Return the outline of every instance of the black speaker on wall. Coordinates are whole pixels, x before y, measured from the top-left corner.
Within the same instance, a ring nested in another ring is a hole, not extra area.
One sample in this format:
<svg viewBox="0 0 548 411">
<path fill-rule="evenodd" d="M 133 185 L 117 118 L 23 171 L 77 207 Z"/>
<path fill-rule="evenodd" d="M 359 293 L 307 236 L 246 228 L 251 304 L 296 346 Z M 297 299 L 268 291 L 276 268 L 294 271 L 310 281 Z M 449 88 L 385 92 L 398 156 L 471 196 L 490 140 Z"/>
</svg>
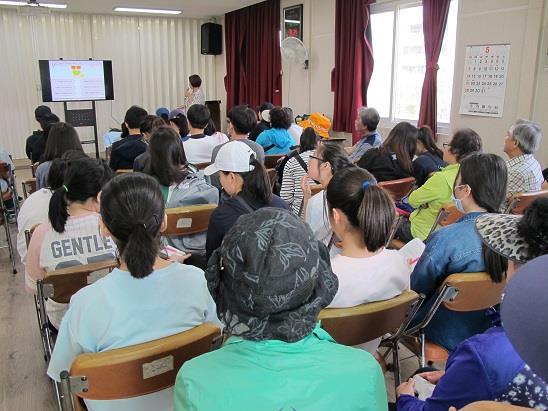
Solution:
<svg viewBox="0 0 548 411">
<path fill-rule="evenodd" d="M 220 24 L 212 23 L 206 23 L 201 26 L 201 54 L 206 55 L 217 55 L 222 54 L 222 27 Z"/>
</svg>

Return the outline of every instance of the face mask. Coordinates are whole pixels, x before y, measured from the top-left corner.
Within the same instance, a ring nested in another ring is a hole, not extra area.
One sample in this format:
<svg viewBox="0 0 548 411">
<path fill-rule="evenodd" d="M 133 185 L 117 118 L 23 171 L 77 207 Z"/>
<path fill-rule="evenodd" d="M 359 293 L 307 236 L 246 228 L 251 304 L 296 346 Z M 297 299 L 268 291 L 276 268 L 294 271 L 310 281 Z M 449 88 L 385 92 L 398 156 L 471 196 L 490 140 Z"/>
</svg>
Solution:
<svg viewBox="0 0 548 411">
<path fill-rule="evenodd" d="M 452 196 L 452 200 L 454 203 L 456 207 L 456 209 L 462 213 L 465 213 L 465 211 L 462 204 L 462 199 L 459 199 L 455 197 L 454 193 L 452 193 L 451 196 Z"/>
</svg>

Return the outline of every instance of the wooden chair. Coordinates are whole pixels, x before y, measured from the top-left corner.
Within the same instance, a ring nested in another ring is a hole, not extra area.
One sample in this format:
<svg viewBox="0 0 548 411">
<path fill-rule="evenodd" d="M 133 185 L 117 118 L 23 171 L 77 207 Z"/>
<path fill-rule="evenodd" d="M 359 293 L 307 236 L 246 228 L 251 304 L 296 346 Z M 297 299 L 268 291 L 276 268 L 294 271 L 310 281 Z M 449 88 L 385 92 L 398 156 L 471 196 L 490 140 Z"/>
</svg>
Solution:
<svg viewBox="0 0 548 411">
<path fill-rule="evenodd" d="M 271 186 L 272 187 L 274 187 L 275 180 L 277 175 L 277 172 L 275 168 L 268 168 L 266 169 Z"/>
<path fill-rule="evenodd" d="M 478 273 L 458 273 L 449 275 L 440 286 L 437 292 L 434 302 L 420 323 L 412 327 L 404 332 L 405 337 L 418 337 L 419 342 L 418 351 L 414 353 L 419 357 L 420 366 L 424 367 L 426 362 L 438 362 L 447 360 L 448 356 L 448 352 L 443 348 L 431 342 L 426 341 L 425 334 L 425 329 L 435 315 L 440 306 L 444 306 L 448 310 L 459 312 L 467 312 L 485 310 L 500 303 L 503 290 L 506 282 L 494 283 L 487 273 L 481 272 Z M 448 323 L 448 328 L 452 325 Z M 412 346 L 412 351 L 415 351 Z"/>
<path fill-rule="evenodd" d="M 0 248 L 7 248 L 8 250 L 13 274 L 17 273 L 15 262 L 15 258 L 14 243 L 9 225 L 12 218 L 17 218 L 18 210 L 18 199 L 17 192 L 15 189 L 15 178 L 10 165 L 4 162 L 0 162 L 0 177 L 6 181 L 8 186 L 6 193 L 0 193 L 0 225 L 4 225 L 6 239 L 5 241 L 5 245 L 0 246 Z M 5 202 L 11 199 L 13 202 L 13 210 L 8 210 Z"/>
<path fill-rule="evenodd" d="M 528 410 L 531 411 L 531 408 L 527 408 L 513 405 L 506 403 L 491 401 L 479 401 L 468 405 L 458 411 L 524 411 Z"/>
<path fill-rule="evenodd" d="M 395 202 L 400 201 L 404 198 L 411 193 L 415 185 L 416 180 L 412 176 L 407 178 L 380 182 L 378 185 L 386 190 L 391 196 Z"/>
<path fill-rule="evenodd" d="M 508 214 L 523 214 L 525 209 L 535 201 L 536 199 L 544 197 L 548 197 L 548 189 L 539 191 L 527 193 L 519 193 L 513 196 L 510 200 L 507 208 L 505 212 Z"/>
<path fill-rule="evenodd" d="M 286 156 L 285 154 L 278 154 L 274 155 L 265 155 L 265 163 L 264 161 L 265 168 L 270 169 L 275 169 L 280 159 Z"/>
<path fill-rule="evenodd" d="M 52 333 L 48 324 L 48 319 L 45 306 L 45 301 L 50 298 L 55 302 L 67 304 L 70 302 L 70 298 L 78 291 L 87 285 L 89 275 L 95 272 L 105 270 L 111 270 L 118 266 L 118 262 L 112 258 L 104 261 L 88 264 L 70 267 L 47 272 L 44 278 L 37 281 L 37 307 L 40 311 L 39 316 L 40 328 L 40 332 L 45 353 L 46 360 L 49 361 L 54 345 Z"/>
<path fill-rule="evenodd" d="M 217 208 L 217 204 L 206 204 L 204 205 L 200 205 L 186 206 L 166 209 L 167 219 L 167 229 L 161 234 L 164 236 L 180 236 L 193 234 L 207 232 L 210 218 L 213 211 Z"/>
<path fill-rule="evenodd" d="M 420 305 L 419 295 L 413 291 L 409 290 L 392 299 L 364 304 L 355 307 L 345 308 L 328 308 L 321 311 L 318 317 L 323 328 L 340 344 L 352 346 L 367 342 L 386 335 L 390 333 L 390 337 L 385 338 L 381 344 L 393 348 L 394 370 L 396 386 L 400 383 L 398 344 L 400 338 Z"/>
<path fill-rule="evenodd" d="M 441 207 L 439 212 L 425 242 L 429 240 L 434 231 L 439 227 L 445 227 L 454 223 L 464 215 L 463 213 L 456 209 L 455 203 L 447 203 Z"/>
<path fill-rule="evenodd" d="M 128 173 L 132 173 L 133 171 L 133 169 L 119 169 L 115 171 L 115 175 L 119 175 Z"/>
<path fill-rule="evenodd" d="M 81 409 L 79 403 L 78 398 L 93 400 L 112 400 L 133 398 L 160 391 L 174 386 L 178 371 L 185 362 L 195 357 L 213 350 L 219 347 L 222 341 L 221 332 L 218 326 L 210 323 L 206 323 L 178 334 L 149 342 L 122 348 L 96 353 L 88 353 L 79 355 L 72 364 L 70 371 L 62 371 L 60 375 L 62 411 L 77 410 Z"/>
<path fill-rule="evenodd" d="M 28 196 L 36 191 L 36 178 L 32 177 L 34 178 L 29 178 L 25 180 L 22 182 L 22 186 L 23 194 L 25 199 L 29 197 Z"/>
</svg>

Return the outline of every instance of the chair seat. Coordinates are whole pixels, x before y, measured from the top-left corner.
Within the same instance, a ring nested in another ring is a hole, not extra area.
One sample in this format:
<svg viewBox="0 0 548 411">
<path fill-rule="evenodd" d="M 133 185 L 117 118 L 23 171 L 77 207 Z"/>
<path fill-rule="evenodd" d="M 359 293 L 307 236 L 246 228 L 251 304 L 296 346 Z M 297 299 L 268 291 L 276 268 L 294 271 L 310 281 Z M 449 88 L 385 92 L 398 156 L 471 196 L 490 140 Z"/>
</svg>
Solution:
<svg viewBox="0 0 548 411">
<path fill-rule="evenodd" d="M 401 240 L 393 239 L 390 244 L 388 248 L 391 249 L 398 250 L 405 246 L 406 243 L 402 242 Z"/>
<path fill-rule="evenodd" d="M 448 351 L 442 347 L 426 340 L 425 347 L 425 355 L 426 361 L 431 362 L 443 362 L 447 360 L 449 355 Z"/>
</svg>

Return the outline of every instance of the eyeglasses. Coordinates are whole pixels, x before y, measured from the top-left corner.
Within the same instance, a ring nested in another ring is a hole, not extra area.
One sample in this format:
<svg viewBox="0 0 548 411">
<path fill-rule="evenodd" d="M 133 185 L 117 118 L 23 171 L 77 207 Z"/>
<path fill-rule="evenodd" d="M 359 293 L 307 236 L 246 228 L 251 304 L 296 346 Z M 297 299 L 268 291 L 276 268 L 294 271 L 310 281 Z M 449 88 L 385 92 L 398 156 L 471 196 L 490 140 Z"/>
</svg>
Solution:
<svg viewBox="0 0 548 411">
<path fill-rule="evenodd" d="M 468 184 L 462 184 L 464 185 L 459 185 L 454 187 L 454 191 L 460 190 L 458 191 L 465 189 L 463 188 L 469 187 Z"/>
<path fill-rule="evenodd" d="M 451 147 L 451 144 L 449 143 L 443 143 L 442 145 L 444 149 L 448 147 Z"/>
<path fill-rule="evenodd" d="M 231 122 L 229 118 L 226 119 L 227 124 L 230 124 Z"/>
<path fill-rule="evenodd" d="M 318 157 L 312 155 L 309 157 L 317 160 L 323 163 L 323 162 L 327 162 L 327 160 L 322 159 Z"/>
</svg>

